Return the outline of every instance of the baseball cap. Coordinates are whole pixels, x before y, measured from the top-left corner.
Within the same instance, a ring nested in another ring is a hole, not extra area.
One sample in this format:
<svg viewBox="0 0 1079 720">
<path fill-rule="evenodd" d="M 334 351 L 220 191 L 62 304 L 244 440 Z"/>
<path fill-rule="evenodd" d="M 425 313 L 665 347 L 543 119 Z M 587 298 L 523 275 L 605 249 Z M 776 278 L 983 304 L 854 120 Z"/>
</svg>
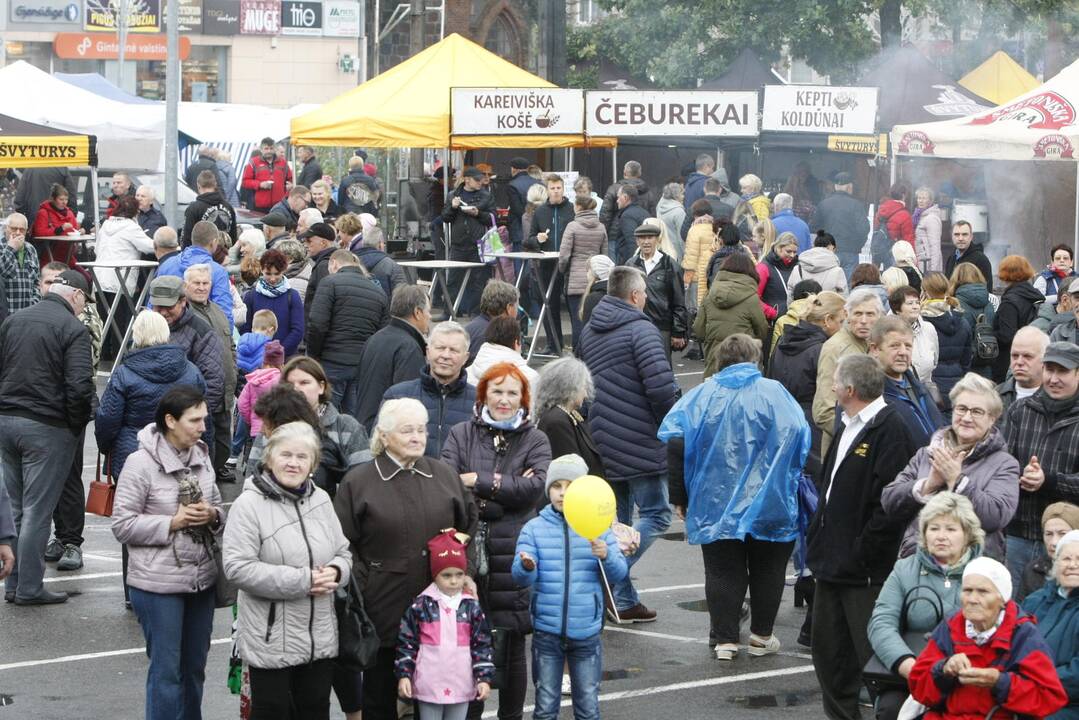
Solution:
<svg viewBox="0 0 1079 720">
<path fill-rule="evenodd" d="M 335 229 L 330 224 L 323 222 L 315 223 L 306 231 L 300 234 L 298 239 L 302 240 L 314 237 L 318 237 L 326 240 L 329 242 L 336 242 L 337 238 Z"/>
<path fill-rule="evenodd" d="M 175 276 L 160 276 L 154 278 L 150 286 L 149 296 L 151 305 L 159 307 L 173 307 L 183 295 L 183 279 Z"/>
<path fill-rule="evenodd" d="M 475 179 L 484 179 L 484 173 L 476 167 L 471 167 L 464 170 L 463 177 Z"/>
<path fill-rule="evenodd" d="M 1048 345 L 1043 358 L 1043 363 L 1047 363 L 1051 362 L 1067 369 L 1074 369 L 1079 368 L 1079 345 L 1068 342 L 1053 342 Z"/>
<path fill-rule="evenodd" d="M 281 213 L 272 212 L 262 217 L 261 222 L 263 226 L 268 226 L 278 228 L 285 228 L 288 224 L 288 220 Z"/>
<path fill-rule="evenodd" d="M 522 170 L 526 170 L 530 165 L 529 161 L 526 159 L 520 156 L 512 158 L 509 162 L 509 166 L 513 169 Z"/>
<path fill-rule="evenodd" d="M 81 273 L 73 269 L 70 269 L 62 271 L 59 276 L 55 279 L 54 283 L 72 287 L 81 291 L 88 296 L 90 292 L 89 285 L 85 276 Z"/>
<path fill-rule="evenodd" d="M 835 185 L 844 185 L 851 184 L 853 180 L 850 174 L 846 172 L 838 172 L 834 177 L 833 181 Z"/>
</svg>

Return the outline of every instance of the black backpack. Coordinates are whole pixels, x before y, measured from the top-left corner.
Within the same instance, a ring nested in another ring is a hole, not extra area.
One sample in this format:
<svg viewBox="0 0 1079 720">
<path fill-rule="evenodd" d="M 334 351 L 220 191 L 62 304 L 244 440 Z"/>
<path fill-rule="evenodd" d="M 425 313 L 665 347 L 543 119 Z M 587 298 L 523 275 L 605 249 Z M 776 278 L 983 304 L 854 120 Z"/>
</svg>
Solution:
<svg viewBox="0 0 1079 720">
<path fill-rule="evenodd" d="M 870 242 L 872 261 L 873 265 L 879 267 L 883 266 L 888 267 L 893 264 L 892 247 L 895 241 L 888 231 L 887 227 L 887 223 L 890 218 L 886 218 L 877 214 L 878 228 L 872 233 Z"/>
<path fill-rule="evenodd" d="M 984 314 L 980 314 L 977 318 L 974 329 L 974 345 L 977 358 L 984 360 L 991 360 L 997 358 L 999 351 L 998 342 L 991 323 L 987 321 Z"/>
</svg>

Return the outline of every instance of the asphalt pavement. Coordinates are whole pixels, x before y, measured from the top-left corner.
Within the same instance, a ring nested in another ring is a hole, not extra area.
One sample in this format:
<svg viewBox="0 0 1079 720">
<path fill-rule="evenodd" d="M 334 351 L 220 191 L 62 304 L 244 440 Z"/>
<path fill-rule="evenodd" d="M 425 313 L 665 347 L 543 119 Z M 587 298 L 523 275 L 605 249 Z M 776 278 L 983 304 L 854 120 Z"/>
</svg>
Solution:
<svg viewBox="0 0 1079 720">
<path fill-rule="evenodd" d="M 775 630 L 783 645 L 778 655 L 752 659 L 742 652 L 734 662 L 721 664 L 710 655 L 700 550 L 685 543 L 682 525 L 677 520 L 632 570 L 643 602 L 659 612 L 656 623 L 606 627 L 604 631 L 604 671 L 599 707 L 604 717 L 631 720 L 715 718 L 769 720 L 795 712 L 804 720 L 824 717 L 808 651 L 794 642 L 806 610 L 793 607 L 793 590 L 787 587 Z M 53 720 L 133 720 L 143 717 L 145 675 L 148 663 L 143 637 L 134 614 L 123 607 L 120 548 L 111 533 L 107 519 L 87 515 L 84 568 L 75 573 L 59 573 L 50 565 L 46 581 L 49 590 L 65 590 L 73 595 L 66 604 L 48 607 L 20 607 L 0 603 L 0 719 Z M 225 683 L 230 649 L 230 610 L 217 611 L 206 673 L 203 716 L 212 720 L 239 718 L 238 697 L 230 695 Z M 681 362 L 676 353 L 675 370 L 681 385 L 687 389 L 699 383 L 701 364 Z M 96 448 L 88 431 L 84 477 L 87 483 L 93 478 Z M 237 484 L 222 486 L 228 501 L 240 491 Z M 496 716 L 497 693 L 484 718 Z M 561 718 L 573 717 L 566 697 Z M 343 718 L 334 700 L 331 718 Z M 525 717 L 532 715 L 530 690 Z M 748 638 L 748 627 L 743 623 L 743 644 Z"/>
</svg>

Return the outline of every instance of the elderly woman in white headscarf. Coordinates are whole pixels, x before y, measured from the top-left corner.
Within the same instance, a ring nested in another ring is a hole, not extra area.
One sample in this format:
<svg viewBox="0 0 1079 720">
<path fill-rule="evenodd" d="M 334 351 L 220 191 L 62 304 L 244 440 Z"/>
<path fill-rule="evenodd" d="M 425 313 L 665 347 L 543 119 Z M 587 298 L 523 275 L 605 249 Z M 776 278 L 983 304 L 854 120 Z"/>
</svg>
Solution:
<svg viewBox="0 0 1079 720">
<path fill-rule="evenodd" d="M 907 284 L 920 291 L 921 285 L 922 274 L 918 267 L 917 258 L 913 249 L 910 244 L 904 241 L 898 241 L 893 244 L 892 249 L 892 254 L 895 261 L 895 266 L 901 269 L 907 276 Z"/>
<path fill-rule="evenodd" d="M 1079 530 L 1071 530 L 1057 542 L 1052 565 L 1051 578 L 1042 589 L 1029 596 L 1024 602 L 1024 608 L 1037 619 L 1039 628 L 1052 652 L 1057 674 L 1068 695 L 1068 705 L 1052 718 L 1059 720 L 1073 720 L 1079 717 Z"/>
<path fill-rule="evenodd" d="M 589 260 L 588 269 L 588 277 L 589 283 L 586 290 L 581 310 L 581 317 L 582 323 L 587 323 L 594 308 L 607 292 L 607 282 L 611 270 L 615 265 L 614 261 L 604 255 L 595 255 Z"/>
<path fill-rule="evenodd" d="M 913 665 L 908 680 L 913 700 L 927 707 L 924 717 L 928 720 L 984 718 L 996 707 L 996 717 L 1032 716 L 1045 719 L 1067 705 L 1068 697 L 1058 677 L 1051 651 L 1033 619 L 1012 600 L 1012 582 L 1008 570 L 999 562 L 983 556 L 969 562 L 963 572 L 961 610 L 942 622 L 933 632 L 929 643 Z"/>
</svg>

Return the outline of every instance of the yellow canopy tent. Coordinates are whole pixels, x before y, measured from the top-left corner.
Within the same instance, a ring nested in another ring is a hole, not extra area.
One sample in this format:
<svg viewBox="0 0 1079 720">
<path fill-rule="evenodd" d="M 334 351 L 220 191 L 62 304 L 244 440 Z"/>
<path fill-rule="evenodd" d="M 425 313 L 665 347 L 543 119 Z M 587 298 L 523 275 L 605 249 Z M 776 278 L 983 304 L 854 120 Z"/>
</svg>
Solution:
<svg viewBox="0 0 1079 720">
<path fill-rule="evenodd" d="M 0 114 L 0 168 L 10 168 L 92 166 L 97 166 L 96 136 L 73 133 L 20 120 Z"/>
<path fill-rule="evenodd" d="M 1003 105 L 1013 99 L 1038 87 L 1041 83 L 1003 51 L 997 51 L 983 63 L 961 79 L 958 83 L 968 90 L 999 105 Z"/>
<path fill-rule="evenodd" d="M 457 87 L 551 88 L 555 85 L 518 67 L 456 33 L 413 57 L 357 87 L 340 95 L 315 110 L 291 120 L 291 142 L 296 145 L 346 146 L 471 149 L 503 147 L 518 148 L 612 147 L 618 144 L 616 138 L 587 138 L 581 135 L 550 135 L 528 136 L 516 135 L 452 137 L 450 133 L 451 89 Z"/>
</svg>

